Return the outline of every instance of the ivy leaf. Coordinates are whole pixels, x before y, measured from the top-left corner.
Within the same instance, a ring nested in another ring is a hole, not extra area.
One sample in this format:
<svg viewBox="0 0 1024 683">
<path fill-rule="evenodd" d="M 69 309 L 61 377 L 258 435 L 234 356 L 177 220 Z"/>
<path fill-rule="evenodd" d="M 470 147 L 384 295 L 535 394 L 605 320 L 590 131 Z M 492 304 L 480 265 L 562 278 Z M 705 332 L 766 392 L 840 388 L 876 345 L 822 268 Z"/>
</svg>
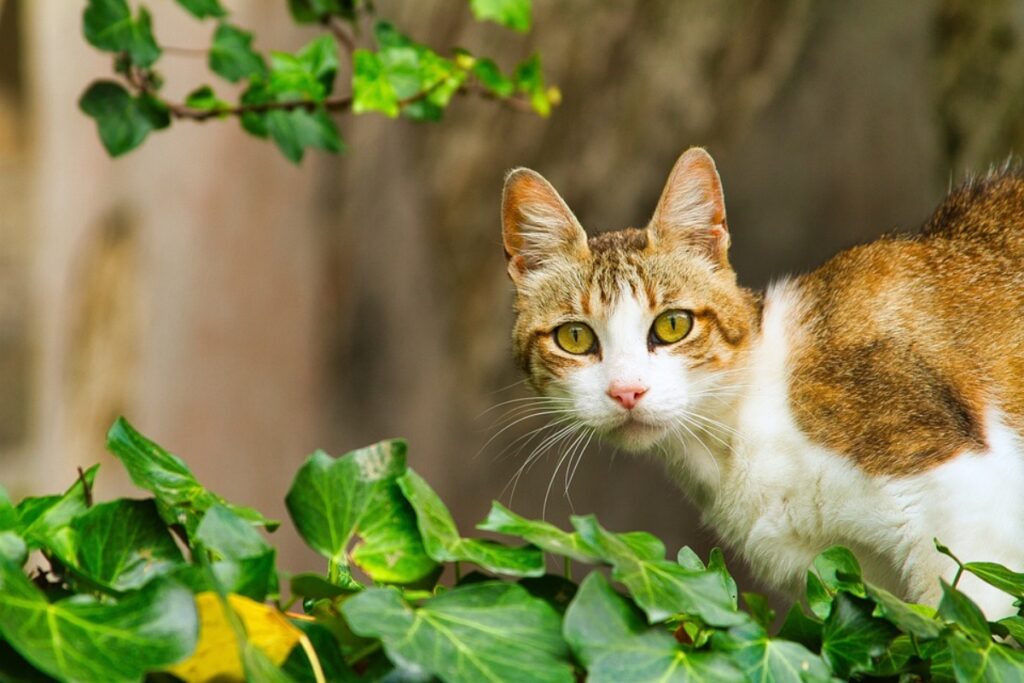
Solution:
<svg viewBox="0 0 1024 683">
<path fill-rule="evenodd" d="M 1024 643 L 1024 617 L 1018 616 L 1011 616 L 1000 620 L 998 623 L 1004 627 L 1010 635 L 1019 643 Z"/>
<path fill-rule="evenodd" d="M 373 32 L 380 49 L 376 52 L 357 50 L 354 58 L 353 79 L 353 111 L 358 114 L 367 111 L 379 111 L 393 118 L 401 112 L 416 120 L 436 120 L 468 76 L 468 72 L 455 61 L 444 58 L 428 47 L 417 43 L 402 34 L 387 22 L 378 22 Z"/>
<path fill-rule="evenodd" d="M 97 504 L 71 522 L 75 543 L 75 555 L 61 557 L 76 570 L 95 582 L 118 591 L 124 591 L 139 588 L 154 578 L 171 572 L 185 562 L 182 555 L 159 515 L 153 500 L 118 499 L 110 502 Z"/>
<path fill-rule="evenodd" d="M 964 565 L 964 569 L 989 584 L 1004 592 L 1019 598 L 1024 598 L 1024 573 L 1014 572 L 999 564 L 990 562 L 969 562 Z"/>
<path fill-rule="evenodd" d="M 299 470 L 286 498 L 288 510 L 300 534 L 310 547 L 338 564 L 347 565 L 346 551 L 356 536 L 361 540 L 353 552 L 353 560 L 376 581 L 395 583 L 412 583 L 433 572 L 436 566 L 427 554 L 417 531 L 414 512 L 398 490 L 396 479 L 406 471 L 406 445 L 404 441 L 390 440 L 351 452 L 337 460 L 320 451 L 313 454 Z"/>
<path fill-rule="evenodd" d="M 552 108 L 560 102 L 561 96 L 557 88 L 547 86 L 544 78 L 539 55 L 535 54 L 519 65 L 516 69 L 514 78 L 517 90 L 527 96 L 534 111 L 541 116 L 546 118 L 551 115 Z"/>
<path fill-rule="evenodd" d="M 0 484 L 0 531 L 12 530 L 19 526 L 18 514 L 9 497 L 6 490 Z"/>
<path fill-rule="evenodd" d="M 85 486 L 92 487 L 99 465 L 93 465 L 62 495 L 39 498 L 29 498 L 22 501 L 17 508 L 20 516 L 21 529 L 20 534 L 31 548 L 46 548 L 62 557 L 69 557 L 73 555 L 75 546 L 73 535 L 70 527 L 73 520 L 88 509 L 85 494 Z"/>
<path fill-rule="evenodd" d="M 948 640 L 952 661 L 952 668 L 957 681 L 967 682 L 1004 683 L 1020 681 L 1024 670 L 1024 652 L 990 641 L 980 645 L 960 635 L 954 635 Z"/>
<path fill-rule="evenodd" d="M 394 87 L 388 77 L 385 65 L 379 54 L 363 49 L 357 49 L 353 56 L 353 112 L 357 114 L 372 111 L 380 112 L 391 118 L 397 117 L 400 111 L 399 99 Z"/>
<path fill-rule="evenodd" d="M 107 433 L 107 448 L 120 460 L 137 486 L 153 493 L 162 518 L 169 524 L 181 524 L 191 538 L 205 512 L 214 505 L 221 504 L 249 523 L 266 527 L 269 532 L 275 530 L 280 522 L 268 519 L 254 509 L 229 503 L 201 485 L 181 459 L 165 450 L 136 431 L 123 417 L 119 417 Z"/>
<path fill-rule="evenodd" d="M 816 557 L 814 561 L 814 568 L 823 585 L 830 593 L 834 594 L 842 590 L 862 598 L 866 596 L 860 565 L 854 556 L 847 548 L 840 546 L 833 546 Z"/>
<path fill-rule="evenodd" d="M 114 158 L 138 147 L 152 131 L 167 128 L 170 124 L 170 117 L 166 106 L 154 97 L 147 95 L 132 96 L 119 84 L 109 81 L 99 81 L 92 84 L 79 100 L 80 109 L 96 121 L 100 139 L 109 154 Z"/>
<path fill-rule="evenodd" d="M 289 8 L 293 18 L 300 23 L 318 23 L 325 17 L 333 15 L 341 16 L 350 19 L 354 17 L 355 10 L 360 0 L 288 0 Z"/>
<path fill-rule="evenodd" d="M 5 560 L 15 566 L 19 567 L 23 566 L 27 559 L 28 553 L 28 548 L 24 541 L 19 535 L 12 531 L 0 531 L 0 562 Z"/>
<path fill-rule="evenodd" d="M 302 633 L 275 608 L 232 593 L 223 598 L 214 592 L 204 592 L 195 596 L 195 603 L 201 619 L 198 642 L 187 659 L 169 668 L 169 672 L 187 681 L 238 680 L 263 681 L 289 680 L 277 668 L 302 637 Z M 236 627 L 239 621 L 244 628 L 240 635 Z M 247 678 L 251 668 L 255 670 L 255 675 Z"/>
<path fill-rule="evenodd" d="M 857 598 L 843 591 L 837 595 L 830 615 L 824 626 L 823 634 L 822 655 L 831 666 L 833 672 L 842 678 L 848 678 L 852 675 L 871 671 L 873 659 L 882 655 L 898 632 L 890 623 L 872 616 L 875 603 Z"/>
<path fill-rule="evenodd" d="M 88 4 L 83 13 L 83 32 L 86 39 L 91 45 L 107 52 L 126 53 L 133 63 L 141 67 L 149 67 L 160 57 L 161 52 L 152 34 L 151 18 L 145 7 L 139 10 L 137 19 L 133 19 L 127 0 L 88 0 Z"/>
<path fill-rule="evenodd" d="M 532 4 L 531 0 L 470 0 L 471 9 L 476 19 L 480 21 L 492 21 L 519 32 L 525 33 L 530 30 L 531 22 Z"/>
<path fill-rule="evenodd" d="M 0 559 L 0 634 L 23 656 L 36 667 L 50 675 L 65 680 L 102 683 L 139 680 L 147 672 L 162 669 L 187 655 L 195 647 L 198 624 L 192 593 L 172 581 L 155 581 L 115 603 L 101 603 L 79 596 L 51 603 L 15 566 Z"/>
<path fill-rule="evenodd" d="M 220 0 L 177 0 L 178 4 L 195 17 L 199 19 L 203 19 L 208 17 L 221 18 L 227 16 L 227 12 L 220 3 Z"/>
<path fill-rule="evenodd" d="M 612 589 L 601 574 L 594 572 L 585 579 L 566 614 L 563 630 L 566 638 L 579 660 L 586 666 L 588 683 L 619 683 L 627 681 L 661 681 L 667 683 L 704 682 L 729 683 L 745 681 L 743 674 L 719 653 L 687 651 L 681 648 L 669 632 L 657 627 L 648 627 L 642 615 L 624 598 Z"/>
<path fill-rule="evenodd" d="M 185 105 L 191 108 L 202 111 L 221 111 L 229 108 L 228 103 L 218 98 L 211 87 L 204 85 L 194 90 L 186 96 Z"/>
<path fill-rule="evenodd" d="M 767 632 L 760 626 L 751 622 L 714 635 L 713 642 L 716 648 L 728 653 L 735 664 L 741 668 L 750 683 L 828 683 L 833 680 L 827 665 L 817 656 L 798 643 L 768 638 Z"/>
<path fill-rule="evenodd" d="M 275 550 L 264 539 L 254 527 L 223 505 L 217 504 L 208 509 L 195 533 L 195 540 L 204 550 L 214 552 L 216 557 L 210 566 L 223 591 L 242 595 L 258 601 L 264 600 L 268 594 L 277 592 L 277 577 L 275 567 Z"/>
<path fill-rule="evenodd" d="M 332 599 L 344 595 L 352 594 L 354 591 L 331 582 L 318 574 L 308 573 L 302 573 L 291 576 L 289 581 L 290 591 L 292 595 L 315 599 Z"/>
<path fill-rule="evenodd" d="M 822 639 L 823 623 L 815 618 L 807 616 L 799 602 L 791 607 L 777 635 L 781 639 L 794 641 L 815 652 L 820 651 Z"/>
<path fill-rule="evenodd" d="M 645 612 L 652 623 L 662 621 L 675 614 L 682 613 L 697 617 L 712 626 L 727 627 L 743 623 L 749 618 L 737 610 L 729 588 L 719 572 L 712 570 L 692 571 L 664 559 L 664 550 L 662 545 L 660 556 L 651 555 L 651 546 L 639 544 L 607 531 L 592 516 L 572 518 L 572 523 L 586 543 L 602 555 L 603 559 L 613 565 L 612 577 L 626 586 L 637 603 Z"/>
<path fill-rule="evenodd" d="M 486 582 L 462 586 L 424 601 L 418 608 L 410 607 L 394 589 L 368 589 L 346 600 L 341 609 L 353 630 L 360 635 L 381 639 L 389 658 L 397 664 L 412 665 L 449 683 L 478 683 L 484 681 L 507 683 L 571 683 L 575 680 L 567 646 L 561 636 L 559 615 L 547 603 L 535 598 L 519 585 L 496 582 Z"/>
<path fill-rule="evenodd" d="M 494 61 L 488 58 L 480 58 L 473 61 L 471 69 L 472 73 L 487 90 L 501 98 L 511 97 L 515 92 L 516 84 L 502 73 Z"/>
<path fill-rule="evenodd" d="M 776 615 L 775 610 L 772 609 L 766 597 L 757 593 L 745 592 L 742 595 L 744 602 L 747 606 L 749 611 L 756 622 L 767 630 L 771 627 Z"/>
<path fill-rule="evenodd" d="M 942 632 L 942 625 L 937 621 L 919 612 L 920 607 L 906 603 L 887 591 L 871 584 L 866 584 L 866 591 L 869 598 L 876 604 L 881 615 L 902 631 L 920 640 L 932 640 L 940 636 Z"/>
<path fill-rule="evenodd" d="M 262 56 L 251 48 L 253 34 L 223 22 L 218 25 L 209 54 L 208 63 L 210 69 L 227 80 L 233 83 L 243 79 L 266 75 L 267 69 Z"/>
<path fill-rule="evenodd" d="M 410 470 L 398 479 L 399 486 L 416 513 L 417 523 L 427 554 L 438 562 L 468 561 L 494 573 L 518 576 L 541 576 L 544 572 L 544 557 L 540 550 L 532 546 L 512 547 L 485 540 L 462 538 L 450 513 L 438 496 L 420 476 Z"/>
<path fill-rule="evenodd" d="M 165 106 L 153 97 L 142 95 L 134 97 L 118 83 L 110 81 L 99 81 L 92 84 L 79 100 L 80 109 L 96 121 L 100 138 L 108 153 L 113 157 L 119 156 L 139 146 L 152 131 L 165 128 L 170 125 L 170 118 Z"/>
<path fill-rule="evenodd" d="M 808 605 L 815 616 L 822 620 L 827 618 L 831 610 L 833 596 L 817 574 L 812 571 L 808 571 L 807 577 L 806 594 Z"/>
<path fill-rule="evenodd" d="M 968 597 L 957 589 L 942 581 L 943 596 L 939 605 L 938 614 L 945 619 L 958 625 L 970 639 L 982 646 L 991 641 L 991 630 L 983 614 L 976 604 Z"/>
<path fill-rule="evenodd" d="M 520 538 L 548 552 L 583 562 L 593 563 L 601 561 L 601 556 L 588 547 L 578 533 L 567 532 L 546 522 L 527 520 L 495 501 L 487 518 L 477 525 L 477 529 L 495 532 Z"/>
</svg>

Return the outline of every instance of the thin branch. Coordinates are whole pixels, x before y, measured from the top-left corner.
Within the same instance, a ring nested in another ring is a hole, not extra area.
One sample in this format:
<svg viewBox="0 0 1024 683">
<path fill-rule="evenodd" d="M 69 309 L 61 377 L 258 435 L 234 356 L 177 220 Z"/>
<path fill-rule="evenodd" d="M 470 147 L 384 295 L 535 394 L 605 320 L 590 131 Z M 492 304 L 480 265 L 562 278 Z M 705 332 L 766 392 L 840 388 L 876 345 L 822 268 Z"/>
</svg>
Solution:
<svg viewBox="0 0 1024 683">
<path fill-rule="evenodd" d="M 240 116 L 252 113 L 265 113 L 271 111 L 292 111 L 300 109 L 311 111 L 321 106 L 332 112 L 346 112 L 350 110 L 352 105 L 352 96 L 338 96 L 321 101 L 311 100 L 298 100 L 282 102 L 271 102 L 242 105 L 224 108 L 207 110 L 196 109 L 180 103 L 164 102 L 172 116 L 178 119 L 195 121 L 200 122 L 215 118 L 227 116 Z"/>
<path fill-rule="evenodd" d="M 345 24 L 339 17 L 332 15 L 328 15 L 323 18 L 321 22 L 332 34 L 350 56 L 353 54 L 357 47 L 355 39 Z"/>
</svg>

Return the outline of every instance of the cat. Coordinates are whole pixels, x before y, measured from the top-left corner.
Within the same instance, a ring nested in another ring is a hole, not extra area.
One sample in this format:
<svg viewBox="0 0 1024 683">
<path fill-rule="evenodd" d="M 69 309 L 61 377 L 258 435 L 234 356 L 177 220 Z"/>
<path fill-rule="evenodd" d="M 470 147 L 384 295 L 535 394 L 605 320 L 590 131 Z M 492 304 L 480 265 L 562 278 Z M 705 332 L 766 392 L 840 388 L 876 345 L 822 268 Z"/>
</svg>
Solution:
<svg viewBox="0 0 1024 683">
<path fill-rule="evenodd" d="M 842 252 L 811 273 L 781 280 L 761 295 L 740 286 L 728 259 L 730 240 L 721 181 L 711 156 L 702 148 L 690 148 L 675 163 L 649 225 L 588 236 L 556 190 L 539 173 L 517 168 L 507 175 L 502 202 L 502 229 L 507 269 L 516 289 L 513 352 L 533 388 L 579 425 L 626 449 L 657 454 L 726 545 L 736 550 L 766 584 L 790 595 L 800 591 L 816 554 L 837 543 L 853 549 L 867 577 L 912 601 L 936 605 L 941 597 L 940 578 L 951 581 L 957 565 L 933 546 L 937 537 L 963 560 L 993 561 L 1024 570 L 1024 176 L 1008 168 L 953 190 L 917 235 L 892 235 Z M 1012 598 L 967 574 L 958 584 L 993 618 L 1015 613 Z"/>
</svg>

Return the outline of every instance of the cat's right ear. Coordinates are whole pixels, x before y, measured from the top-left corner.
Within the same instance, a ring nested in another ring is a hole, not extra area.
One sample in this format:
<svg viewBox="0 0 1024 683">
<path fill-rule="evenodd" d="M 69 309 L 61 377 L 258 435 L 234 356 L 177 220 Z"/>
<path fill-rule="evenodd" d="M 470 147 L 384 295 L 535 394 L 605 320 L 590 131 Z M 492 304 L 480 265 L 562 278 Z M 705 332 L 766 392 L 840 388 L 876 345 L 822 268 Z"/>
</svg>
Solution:
<svg viewBox="0 0 1024 683">
<path fill-rule="evenodd" d="M 502 212 L 503 244 L 508 264 L 508 271 L 513 281 L 518 283 L 531 272 L 538 270 L 554 259 L 584 259 L 589 253 L 586 234 L 569 208 L 551 184 L 539 174 L 529 169 L 518 168 L 511 171 L 506 178 L 503 195 Z"/>
</svg>

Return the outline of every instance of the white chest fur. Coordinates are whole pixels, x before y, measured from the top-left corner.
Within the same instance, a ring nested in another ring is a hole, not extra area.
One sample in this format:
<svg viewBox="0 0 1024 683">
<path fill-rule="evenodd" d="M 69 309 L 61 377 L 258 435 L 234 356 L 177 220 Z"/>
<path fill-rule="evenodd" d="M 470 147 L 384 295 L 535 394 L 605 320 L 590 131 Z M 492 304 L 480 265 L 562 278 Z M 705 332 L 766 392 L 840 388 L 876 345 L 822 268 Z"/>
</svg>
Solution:
<svg viewBox="0 0 1024 683">
<path fill-rule="evenodd" d="M 986 414 L 987 453 L 965 453 L 946 463 L 919 474 L 897 477 L 868 476 L 850 459 L 811 442 L 798 427 L 788 400 L 787 356 L 796 336 L 798 294 L 790 284 L 781 284 L 768 292 L 760 339 L 753 351 L 741 394 L 730 412 L 714 416 L 732 428 L 729 450 L 711 440 L 684 443 L 676 461 L 681 480 L 702 506 L 704 517 L 726 544 L 738 551 L 762 579 L 775 588 L 794 593 L 801 589 L 814 556 L 833 544 L 847 545 L 858 555 L 869 578 L 913 600 L 937 602 L 940 576 L 948 579 L 956 572 L 954 562 L 934 550 L 933 539 L 938 538 L 965 560 L 997 561 L 1017 569 L 1024 568 L 1024 453 L 1021 436 L 1007 427 L 995 407 Z M 968 577 L 961 585 L 994 617 L 1011 613 L 1012 599 Z"/>
</svg>

